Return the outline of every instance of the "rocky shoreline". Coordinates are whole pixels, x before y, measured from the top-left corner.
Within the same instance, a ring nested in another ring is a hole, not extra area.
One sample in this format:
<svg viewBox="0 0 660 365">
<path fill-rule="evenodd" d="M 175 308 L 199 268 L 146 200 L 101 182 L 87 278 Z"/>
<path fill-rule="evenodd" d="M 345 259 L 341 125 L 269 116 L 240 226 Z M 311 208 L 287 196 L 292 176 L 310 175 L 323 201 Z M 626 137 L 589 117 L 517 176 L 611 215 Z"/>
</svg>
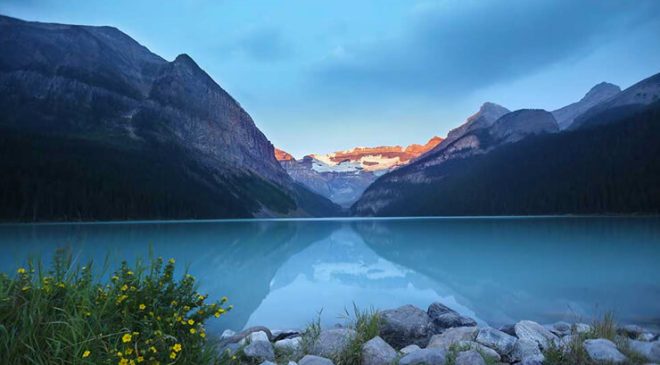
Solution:
<svg viewBox="0 0 660 365">
<path fill-rule="evenodd" d="M 660 335 L 636 325 L 614 326 L 613 321 L 593 324 L 560 322 L 543 325 L 526 319 L 500 328 L 478 326 L 472 318 L 463 316 L 440 303 L 432 303 L 426 311 L 411 305 L 374 313 L 377 323 L 375 330 L 365 331 L 361 326 L 340 326 L 322 329 L 317 323 L 304 330 L 272 330 L 265 327 L 252 327 L 238 333 L 228 330 L 222 334 L 219 344 L 223 352 L 223 357 L 233 363 L 305 365 L 329 365 L 341 363 L 356 363 L 366 365 L 387 365 L 391 364 L 410 365 L 422 364 L 433 365 L 467 365 L 512 364 L 530 365 L 545 364 L 649 364 L 660 363 Z M 351 361 L 347 361 L 347 356 L 353 356 Z"/>
</svg>

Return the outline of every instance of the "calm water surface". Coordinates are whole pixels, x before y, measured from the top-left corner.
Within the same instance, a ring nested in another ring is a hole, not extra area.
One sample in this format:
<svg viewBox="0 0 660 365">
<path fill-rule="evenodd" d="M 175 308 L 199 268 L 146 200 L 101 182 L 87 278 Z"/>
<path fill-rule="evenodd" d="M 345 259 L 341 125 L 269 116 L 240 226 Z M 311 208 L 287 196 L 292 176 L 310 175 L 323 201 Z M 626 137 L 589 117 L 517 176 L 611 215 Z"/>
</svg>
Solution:
<svg viewBox="0 0 660 365">
<path fill-rule="evenodd" d="M 425 308 L 433 301 L 440 301 L 482 323 L 496 326 L 530 318 L 543 323 L 578 319 L 587 320 L 612 309 L 620 321 L 660 327 L 660 218 L 482 218 L 456 219 L 438 218 L 433 219 L 349 220 L 299 220 L 102 224 L 0 225 L 1 271 L 13 271 L 32 254 L 49 261 L 57 247 L 70 247 L 81 265 L 89 259 L 103 261 L 108 255 L 115 268 L 122 259 L 147 257 L 151 248 L 156 255 L 176 258 L 177 263 L 189 265 L 189 272 L 202 281 L 201 291 L 218 298 L 226 294 L 235 308 L 229 315 L 210 324 L 212 330 L 227 328 L 237 329 L 258 324 L 278 328 L 302 327 L 322 311 L 321 320 L 329 325 L 342 321 L 341 314 L 355 303 L 360 307 L 390 308 L 409 303 Z"/>
</svg>

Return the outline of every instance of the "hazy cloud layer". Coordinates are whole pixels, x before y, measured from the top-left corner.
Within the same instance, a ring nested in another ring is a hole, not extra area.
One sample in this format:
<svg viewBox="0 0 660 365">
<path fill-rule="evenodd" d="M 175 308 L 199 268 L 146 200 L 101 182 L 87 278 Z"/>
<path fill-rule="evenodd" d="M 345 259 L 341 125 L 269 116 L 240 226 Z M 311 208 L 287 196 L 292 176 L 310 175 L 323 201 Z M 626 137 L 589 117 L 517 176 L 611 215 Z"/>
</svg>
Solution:
<svg viewBox="0 0 660 365">
<path fill-rule="evenodd" d="M 532 73 L 554 63 L 579 56 L 629 28 L 651 21 L 658 22 L 660 1 L 650 0 L 629 1 L 591 0 L 587 1 L 557 0 L 532 1 L 518 0 L 509 2 L 495 1 L 469 1 L 448 1 L 419 4 L 411 13 L 408 28 L 399 37 L 366 44 L 362 43 L 342 45 L 330 52 L 330 56 L 312 72 L 312 87 L 322 93 L 340 93 L 349 97 L 409 94 L 445 97 L 462 94 L 505 80 Z"/>
</svg>

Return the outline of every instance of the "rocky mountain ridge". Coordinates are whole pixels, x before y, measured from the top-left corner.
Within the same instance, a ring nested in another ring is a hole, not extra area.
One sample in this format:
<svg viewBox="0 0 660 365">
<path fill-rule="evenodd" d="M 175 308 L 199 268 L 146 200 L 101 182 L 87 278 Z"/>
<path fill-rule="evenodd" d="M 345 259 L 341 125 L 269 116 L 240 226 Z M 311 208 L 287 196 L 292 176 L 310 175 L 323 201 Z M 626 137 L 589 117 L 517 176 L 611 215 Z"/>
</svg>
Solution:
<svg viewBox="0 0 660 365">
<path fill-rule="evenodd" d="M 79 180 L 73 179 L 64 185 L 71 192 L 28 193 L 21 198 L 7 198 L 2 217 L 9 220 L 166 218 L 203 217 L 207 218 L 323 214 L 336 211 L 332 203 L 295 183 L 281 167 L 274 156 L 274 148 L 244 109 L 187 55 L 183 54 L 171 62 L 166 61 L 115 28 L 28 22 L 0 15 L 0 46 L 5 52 L 0 53 L 0 107 L 11 112 L 1 115 L 0 124 L 6 144 L 14 144 L 29 136 L 45 150 L 56 151 L 59 144 L 86 150 L 77 157 L 63 158 L 70 151 L 60 149 L 61 156 L 51 153 L 43 158 L 53 161 L 21 160 L 28 154 L 10 150 L 4 165 L 5 177 L 1 182 L 3 190 L 12 189 L 48 191 L 56 187 L 47 185 L 67 178 L 59 164 L 81 164 L 71 167 L 82 174 Z M 112 194 L 118 204 L 112 212 L 98 204 L 89 205 L 92 200 L 105 201 L 108 197 L 75 196 L 83 190 L 92 194 Z M 146 188 L 152 182 L 149 174 L 165 174 L 169 177 L 151 189 Z M 51 175 L 47 180 L 36 167 L 44 162 Z M 149 171 L 154 165 L 150 160 L 163 164 L 157 172 Z M 27 174 L 11 163 L 12 159 L 31 172 Z M 155 208 L 159 200 L 168 201 L 167 208 Z M 123 160 L 113 160 L 112 154 L 125 155 Z M 95 184 L 109 184 L 113 184 L 101 190 Z M 167 198 L 155 198 L 159 189 Z M 196 200 L 187 190 L 201 194 Z"/>
<path fill-rule="evenodd" d="M 623 91 L 615 93 L 617 87 L 607 84 L 596 85 L 582 101 L 592 102 L 594 98 L 602 101 L 577 116 L 566 132 L 561 132 L 553 114 L 542 110 L 522 110 L 504 114 L 489 126 L 484 122 L 480 128 L 465 128 L 462 134 L 447 139 L 421 158 L 408 165 L 379 178 L 350 209 L 354 215 L 426 215 L 533 214 L 584 213 L 636 211 L 653 212 L 660 208 L 659 196 L 653 187 L 658 169 L 653 159 L 657 137 L 655 120 L 657 116 L 660 79 L 660 73 L 644 80 Z M 638 198 L 620 199 L 616 195 L 624 193 Z M 590 202 L 581 202 L 577 195 L 590 196 Z M 626 177 L 635 170 L 635 177 Z"/>
</svg>

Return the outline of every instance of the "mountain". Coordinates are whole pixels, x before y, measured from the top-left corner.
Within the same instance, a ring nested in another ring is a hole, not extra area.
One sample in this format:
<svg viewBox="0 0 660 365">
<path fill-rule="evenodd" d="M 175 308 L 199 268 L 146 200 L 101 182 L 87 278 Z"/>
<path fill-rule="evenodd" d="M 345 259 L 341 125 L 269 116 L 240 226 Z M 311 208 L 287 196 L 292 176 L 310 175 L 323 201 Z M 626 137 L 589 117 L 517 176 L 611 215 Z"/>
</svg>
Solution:
<svg viewBox="0 0 660 365">
<path fill-rule="evenodd" d="M 508 109 L 500 105 L 490 102 L 485 102 L 476 113 L 469 117 L 467 119 L 462 125 L 449 131 L 444 144 L 448 144 L 458 139 L 467 133 L 474 130 L 491 126 L 497 119 L 510 112 Z"/>
<path fill-rule="evenodd" d="M 503 114 L 505 109 L 494 104 L 487 103 L 482 106 L 479 112 L 472 116 L 460 127 L 452 131 L 449 136 L 436 147 L 420 158 L 394 172 L 384 175 L 365 191 L 360 200 L 352 206 L 352 212 L 357 215 L 379 215 L 382 208 L 392 204 L 399 199 L 405 199 L 406 193 L 394 187 L 398 184 L 434 184 L 434 177 L 427 175 L 426 170 L 454 159 L 462 159 L 472 156 L 487 153 L 504 144 L 514 142 L 529 136 L 546 133 L 553 133 L 558 131 L 558 127 L 552 115 L 548 111 L 525 109 Z M 495 113 L 482 113 L 483 110 L 495 110 Z"/>
<path fill-rule="evenodd" d="M 379 176 L 391 170 L 404 165 L 434 148 L 443 140 L 439 137 L 433 137 L 425 145 L 413 144 L 405 147 L 399 146 L 357 147 L 349 150 L 333 152 L 328 154 L 313 154 L 305 156 L 300 160 L 296 160 L 290 155 L 282 151 L 278 153 L 276 148 L 276 157 L 287 172 L 293 179 L 319 194 L 342 206 L 347 207 L 356 201 L 368 186 Z"/>
<path fill-rule="evenodd" d="M 290 154 L 285 151 L 275 148 L 274 151 L 275 157 L 277 161 L 288 161 L 296 159 Z"/>
<path fill-rule="evenodd" d="M 292 181 L 275 158 L 273 146 L 257 127 L 246 111 L 187 55 L 183 54 L 171 62 L 166 61 L 115 28 L 28 22 L 0 15 L 0 108 L 5 111 L 0 116 L 2 154 L 0 185 L 0 220 L 89 220 L 253 217 L 258 216 L 300 216 L 338 214 L 338 206 Z"/>
<path fill-rule="evenodd" d="M 549 112 L 537 110 L 526 110 L 509 113 L 500 118 L 489 128 L 478 129 L 449 144 L 441 143 L 434 151 L 406 166 L 380 177 L 351 208 L 351 213 L 357 215 L 399 216 L 418 215 L 508 215 L 549 214 L 601 214 L 660 213 L 660 121 L 660 102 L 655 95 L 660 78 L 657 74 L 621 92 L 588 110 L 576 118 L 577 126 L 560 133 Z"/>
<path fill-rule="evenodd" d="M 595 85 L 580 101 L 568 105 L 552 112 L 561 130 L 569 127 L 577 117 L 598 104 L 602 103 L 620 93 L 621 91 L 620 87 L 616 85 L 604 82 Z"/>
<path fill-rule="evenodd" d="M 660 72 L 635 84 L 605 101 L 589 109 L 581 115 L 577 117 L 573 123 L 569 126 L 569 129 L 576 129 L 594 126 L 611 122 L 645 109 L 647 106 L 660 100 Z"/>
</svg>

